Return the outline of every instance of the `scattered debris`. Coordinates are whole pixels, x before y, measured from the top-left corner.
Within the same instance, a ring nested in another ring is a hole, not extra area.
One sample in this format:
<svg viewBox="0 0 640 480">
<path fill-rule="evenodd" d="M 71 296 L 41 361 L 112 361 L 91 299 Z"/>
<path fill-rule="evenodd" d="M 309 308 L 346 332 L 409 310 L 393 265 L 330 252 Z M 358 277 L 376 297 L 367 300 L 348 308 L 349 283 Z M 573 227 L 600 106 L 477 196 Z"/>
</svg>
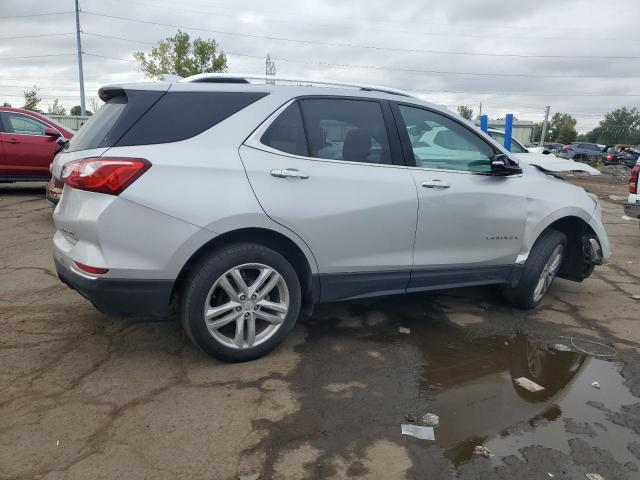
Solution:
<svg viewBox="0 0 640 480">
<path fill-rule="evenodd" d="M 404 435 L 409 435 L 420 439 L 427 440 L 435 440 L 435 436 L 433 428 L 431 427 L 420 426 L 407 424 L 401 424 L 401 433 Z"/>
<path fill-rule="evenodd" d="M 411 423 L 415 423 L 416 419 L 416 417 L 412 414 L 408 413 L 410 414 L 405 415 L 405 418 L 407 422 Z"/>
<path fill-rule="evenodd" d="M 509 343 L 505 341 L 504 344 L 506 346 L 510 345 L 509 344 Z"/>
<path fill-rule="evenodd" d="M 473 453 L 476 455 L 480 455 L 485 457 L 489 457 L 494 456 L 493 452 L 486 447 L 481 445 L 479 445 L 474 447 Z"/>
<path fill-rule="evenodd" d="M 632 218 L 626 215 L 622 215 L 624 216 L 620 217 L 624 220 L 633 220 Z"/>
<path fill-rule="evenodd" d="M 554 476 L 555 475 L 549 472 L 548 475 L 550 478 L 553 478 Z"/>
<path fill-rule="evenodd" d="M 566 345 L 558 343 L 559 344 L 555 344 L 553 347 L 556 351 L 565 352 L 570 352 L 572 351 L 571 348 Z"/>
<path fill-rule="evenodd" d="M 435 414 L 431 413 L 427 413 L 421 417 L 421 423 L 426 426 L 435 427 L 439 426 L 439 416 Z"/>
<path fill-rule="evenodd" d="M 408 334 L 412 333 L 411 332 L 410 328 L 404 327 L 399 327 L 399 333 Z"/>
<path fill-rule="evenodd" d="M 617 355 L 617 352 L 614 348 L 599 342 L 583 339 L 578 339 L 573 337 L 565 336 L 560 336 L 560 338 L 565 338 L 570 340 L 571 346 L 585 354 L 594 356 L 595 357 L 613 357 Z M 600 346 L 611 351 L 613 353 L 594 353 L 586 350 L 580 347 L 575 344 L 576 341 L 588 343 Z"/>
<path fill-rule="evenodd" d="M 614 195 L 610 195 L 607 197 L 611 200 L 616 201 L 624 200 L 624 198 Z"/>
<path fill-rule="evenodd" d="M 60 441 L 58 440 L 56 440 L 56 446 L 59 446 Z"/>
<path fill-rule="evenodd" d="M 595 381 L 591 384 L 592 387 L 596 389 L 600 389 L 600 385 L 599 382 Z"/>
<path fill-rule="evenodd" d="M 585 473 L 586 478 L 590 480 L 604 480 L 604 477 L 596 473 Z"/>
<path fill-rule="evenodd" d="M 529 379 L 525 377 L 520 377 L 514 380 L 519 386 L 520 386 L 531 392 L 536 392 L 544 390 L 544 387 L 541 386 Z"/>
<path fill-rule="evenodd" d="M 631 294 L 631 298 L 635 300 L 640 300 L 640 295 L 636 294 L 632 295 Z"/>
<path fill-rule="evenodd" d="M 483 302 L 477 305 L 481 309 L 486 311 L 487 310 L 491 309 L 492 305 L 486 302 Z"/>
</svg>

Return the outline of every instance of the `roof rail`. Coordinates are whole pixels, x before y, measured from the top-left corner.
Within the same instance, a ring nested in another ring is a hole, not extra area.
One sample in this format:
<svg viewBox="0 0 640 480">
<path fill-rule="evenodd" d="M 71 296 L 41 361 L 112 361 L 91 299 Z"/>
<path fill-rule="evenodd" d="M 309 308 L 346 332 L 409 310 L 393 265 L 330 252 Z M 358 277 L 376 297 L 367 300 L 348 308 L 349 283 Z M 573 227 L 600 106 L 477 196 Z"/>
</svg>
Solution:
<svg viewBox="0 0 640 480">
<path fill-rule="evenodd" d="M 213 73 L 202 73 L 178 80 L 179 83 L 250 83 L 249 80 L 265 80 L 266 82 L 275 84 L 276 81 L 297 83 L 303 85 L 322 85 L 355 88 L 367 91 L 373 91 L 392 94 L 409 97 L 414 97 L 410 93 L 400 90 L 386 87 L 371 85 L 336 81 L 314 80 L 307 79 L 265 75 L 247 74 Z"/>
</svg>

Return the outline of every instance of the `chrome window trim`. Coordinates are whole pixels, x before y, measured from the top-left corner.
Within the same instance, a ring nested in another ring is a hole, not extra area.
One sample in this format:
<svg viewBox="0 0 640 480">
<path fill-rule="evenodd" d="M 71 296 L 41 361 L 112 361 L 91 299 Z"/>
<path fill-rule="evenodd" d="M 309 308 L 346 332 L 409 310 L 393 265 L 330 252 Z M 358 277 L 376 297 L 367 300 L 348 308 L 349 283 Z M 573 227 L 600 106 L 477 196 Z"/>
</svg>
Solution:
<svg viewBox="0 0 640 480">
<path fill-rule="evenodd" d="M 289 157 L 293 159 L 321 162 L 365 166 L 414 170 L 429 172 L 443 172 L 470 175 L 493 176 L 489 173 L 471 172 L 464 170 L 454 170 L 392 164 L 382 164 L 333 159 L 327 159 L 316 157 L 301 156 L 275 149 L 262 143 L 260 140 L 265 132 L 284 110 L 300 98 L 294 97 L 283 104 L 264 120 L 243 143 L 245 146 L 276 155 Z M 520 177 L 524 174 L 520 174 L 508 176 L 509 177 Z"/>
</svg>

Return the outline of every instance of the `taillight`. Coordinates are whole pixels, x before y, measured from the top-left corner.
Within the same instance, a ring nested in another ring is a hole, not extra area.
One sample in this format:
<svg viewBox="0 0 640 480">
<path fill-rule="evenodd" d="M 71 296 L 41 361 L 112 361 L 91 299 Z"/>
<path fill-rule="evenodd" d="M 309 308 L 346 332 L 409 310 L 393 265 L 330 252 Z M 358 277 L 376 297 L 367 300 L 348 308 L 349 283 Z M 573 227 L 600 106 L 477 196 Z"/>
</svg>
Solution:
<svg viewBox="0 0 640 480">
<path fill-rule="evenodd" d="M 640 164 L 637 164 L 632 168 L 631 173 L 629 180 L 629 193 L 634 194 L 638 193 L 638 184 L 640 173 Z"/>
<path fill-rule="evenodd" d="M 95 267 L 84 264 L 76 261 L 77 262 L 74 262 L 77 268 L 88 273 L 95 274 L 106 274 L 109 270 L 105 268 Z"/>
<path fill-rule="evenodd" d="M 61 176 L 63 181 L 72 188 L 114 195 L 118 195 L 152 166 L 147 159 L 119 157 L 97 157 L 95 158 L 88 158 L 66 164 L 63 168 Z"/>
<path fill-rule="evenodd" d="M 607 160 L 612 161 L 614 160 L 614 155 L 610 153 L 607 156 Z"/>
</svg>

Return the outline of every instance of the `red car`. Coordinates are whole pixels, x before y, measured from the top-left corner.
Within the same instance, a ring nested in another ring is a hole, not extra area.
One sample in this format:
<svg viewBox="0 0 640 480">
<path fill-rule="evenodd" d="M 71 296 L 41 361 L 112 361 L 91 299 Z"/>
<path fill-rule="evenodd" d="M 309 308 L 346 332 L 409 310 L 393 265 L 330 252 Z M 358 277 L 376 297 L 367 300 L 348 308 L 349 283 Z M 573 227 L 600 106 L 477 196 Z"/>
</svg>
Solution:
<svg viewBox="0 0 640 480">
<path fill-rule="evenodd" d="M 0 107 L 0 182 L 31 181 L 48 181 L 51 177 L 49 168 L 59 144 L 56 140 L 61 137 L 68 139 L 73 136 L 72 131 L 44 116 L 28 110 L 16 108 Z"/>
</svg>

